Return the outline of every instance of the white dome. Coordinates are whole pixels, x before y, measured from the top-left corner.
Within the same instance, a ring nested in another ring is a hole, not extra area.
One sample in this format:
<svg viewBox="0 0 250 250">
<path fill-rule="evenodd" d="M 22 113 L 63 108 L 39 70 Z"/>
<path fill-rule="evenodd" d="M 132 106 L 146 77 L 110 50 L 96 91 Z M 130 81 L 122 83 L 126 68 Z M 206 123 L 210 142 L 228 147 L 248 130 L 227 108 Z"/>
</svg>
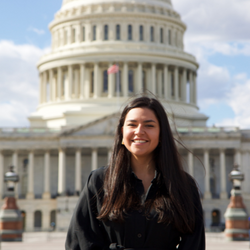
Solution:
<svg viewBox="0 0 250 250">
<path fill-rule="evenodd" d="M 159 98 L 170 114 L 175 117 L 176 125 L 181 126 L 204 126 L 207 117 L 199 113 L 197 105 L 196 92 L 196 73 L 198 66 L 194 56 L 184 52 L 183 37 L 187 26 L 182 22 L 180 16 L 173 8 L 170 0 L 64 0 L 62 7 L 55 16 L 55 20 L 50 25 L 50 30 L 52 34 L 52 51 L 41 58 L 38 64 L 40 75 L 40 103 L 37 110 L 30 118 L 31 126 L 42 127 L 58 127 L 85 124 L 120 110 L 120 104 L 124 104 L 129 98 L 145 91 L 149 91 Z M 114 64 L 119 64 L 120 71 L 118 78 L 107 74 L 107 69 Z"/>
</svg>

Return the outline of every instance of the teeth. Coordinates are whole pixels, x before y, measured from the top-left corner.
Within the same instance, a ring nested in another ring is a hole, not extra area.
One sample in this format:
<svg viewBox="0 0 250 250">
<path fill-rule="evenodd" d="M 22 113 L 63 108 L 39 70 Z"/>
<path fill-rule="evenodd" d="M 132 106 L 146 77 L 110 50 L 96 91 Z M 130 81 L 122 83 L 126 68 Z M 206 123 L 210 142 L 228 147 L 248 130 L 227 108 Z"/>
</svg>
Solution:
<svg viewBox="0 0 250 250">
<path fill-rule="evenodd" d="M 134 140 L 135 143 L 143 143 L 147 141 L 144 140 Z"/>
</svg>

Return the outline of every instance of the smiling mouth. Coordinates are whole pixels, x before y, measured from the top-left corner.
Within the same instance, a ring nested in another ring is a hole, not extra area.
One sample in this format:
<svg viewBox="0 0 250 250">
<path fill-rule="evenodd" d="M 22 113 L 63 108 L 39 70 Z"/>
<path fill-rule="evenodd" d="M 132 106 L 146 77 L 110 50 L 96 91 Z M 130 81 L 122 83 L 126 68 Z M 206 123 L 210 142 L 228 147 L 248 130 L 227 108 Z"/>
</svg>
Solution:
<svg viewBox="0 0 250 250">
<path fill-rule="evenodd" d="M 137 143 L 146 143 L 148 141 L 144 140 L 132 140 L 132 142 Z"/>
</svg>

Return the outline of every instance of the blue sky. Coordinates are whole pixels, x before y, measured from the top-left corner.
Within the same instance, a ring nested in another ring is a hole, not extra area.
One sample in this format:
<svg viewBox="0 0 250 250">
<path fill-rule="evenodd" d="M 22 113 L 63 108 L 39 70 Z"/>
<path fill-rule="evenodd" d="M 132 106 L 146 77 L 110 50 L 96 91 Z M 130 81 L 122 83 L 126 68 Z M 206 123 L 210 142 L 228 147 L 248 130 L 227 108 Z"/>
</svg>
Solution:
<svg viewBox="0 0 250 250">
<path fill-rule="evenodd" d="M 175 10 L 181 14 L 182 19 L 188 27 L 184 39 L 186 51 L 196 56 L 200 66 L 198 73 L 198 103 L 201 112 L 209 116 L 207 126 L 239 126 L 243 128 L 250 128 L 250 82 L 250 17 L 249 13 L 250 5 L 250 0 L 191 0 L 187 1 L 179 0 L 172 0 Z M 30 126 L 27 118 L 31 112 L 34 112 L 38 102 L 38 75 L 36 64 L 40 57 L 49 50 L 51 38 L 48 25 L 53 19 L 55 13 L 61 8 L 62 0 L 45 0 L 41 1 L 27 0 L 12 0 L 10 1 L 0 1 L 0 119 L 0 127 L 11 127 Z"/>
</svg>

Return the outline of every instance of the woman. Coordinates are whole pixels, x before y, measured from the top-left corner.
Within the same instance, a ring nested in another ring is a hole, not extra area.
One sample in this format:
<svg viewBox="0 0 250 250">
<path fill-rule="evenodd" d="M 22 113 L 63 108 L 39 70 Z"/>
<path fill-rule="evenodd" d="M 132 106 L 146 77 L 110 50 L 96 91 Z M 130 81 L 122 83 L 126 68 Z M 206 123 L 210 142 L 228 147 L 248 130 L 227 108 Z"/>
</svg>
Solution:
<svg viewBox="0 0 250 250">
<path fill-rule="evenodd" d="M 116 133 L 113 154 L 109 166 L 101 168 L 91 173 L 77 205 L 68 232 L 66 243 L 66 250 L 131 249 L 139 250 L 146 249 L 171 250 L 176 248 L 187 250 L 205 250 L 205 242 L 202 209 L 197 187 L 192 177 L 183 170 L 165 110 L 156 98 L 140 97 L 131 101 L 124 109 L 120 118 Z"/>
</svg>

